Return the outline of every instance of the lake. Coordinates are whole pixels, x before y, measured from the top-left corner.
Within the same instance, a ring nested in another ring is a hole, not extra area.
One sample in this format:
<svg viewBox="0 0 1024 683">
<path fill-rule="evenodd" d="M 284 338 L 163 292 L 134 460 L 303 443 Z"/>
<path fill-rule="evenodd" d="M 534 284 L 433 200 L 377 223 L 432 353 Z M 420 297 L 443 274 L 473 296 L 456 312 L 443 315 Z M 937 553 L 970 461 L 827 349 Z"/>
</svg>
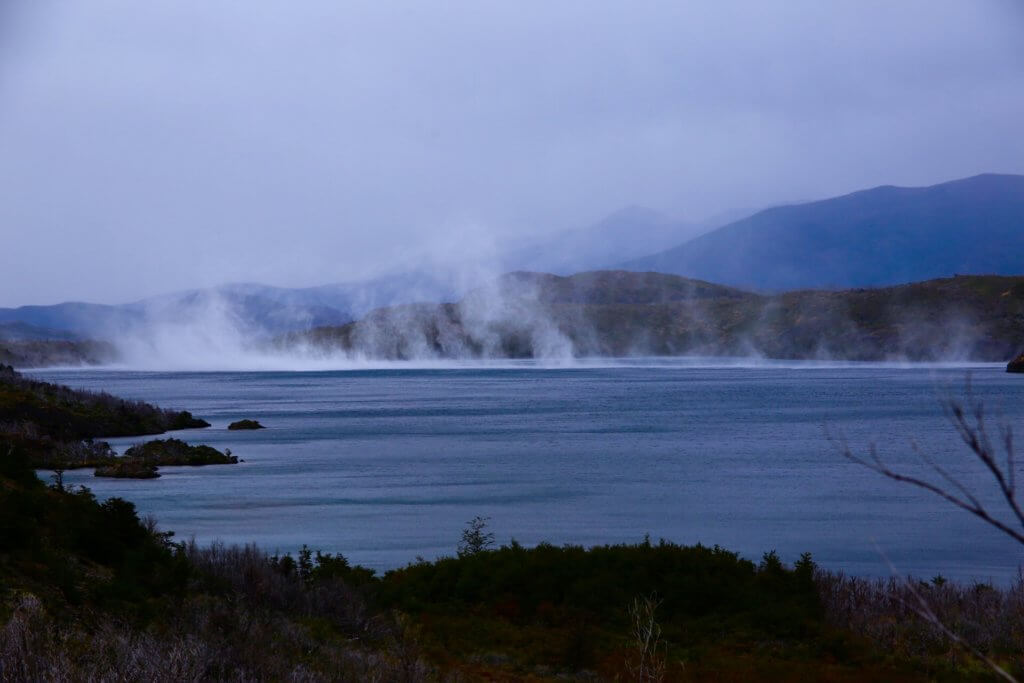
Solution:
<svg viewBox="0 0 1024 683">
<path fill-rule="evenodd" d="M 124 496 L 181 539 L 257 544 L 271 551 L 294 551 L 304 543 L 380 570 L 453 552 L 468 519 L 486 516 L 498 542 L 600 544 L 656 539 L 724 546 L 754 560 L 773 548 L 789 563 L 806 550 L 823 566 L 863 575 L 888 575 L 890 571 L 1005 583 L 1015 576 L 1024 557 L 1021 546 L 929 493 L 889 481 L 844 459 L 829 436 L 842 437 L 862 454 L 874 442 L 885 459 L 909 473 L 928 476 L 911 442 L 998 507 L 990 480 L 958 438 L 941 407 L 946 396 L 963 397 L 966 378 L 989 412 L 1012 425 L 1024 426 L 1024 377 L 1008 375 L 1001 366 L 923 366 L 642 359 L 620 363 L 585 362 L 552 367 L 530 362 L 419 367 L 395 364 L 366 369 L 296 372 L 145 372 L 122 370 L 32 371 L 40 378 L 191 411 L 214 424 L 210 429 L 176 432 L 177 437 L 231 451 L 246 461 L 236 466 L 164 469 L 157 480 L 114 480 L 94 478 L 90 469 L 69 472 L 65 481 L 89 486 L 99 497 Z M 227 431 L 228 422 L 256 418 L 269 428 L 251 432 Z M 118 451 L 142 439 L 111 439 Z"/>
</svg>

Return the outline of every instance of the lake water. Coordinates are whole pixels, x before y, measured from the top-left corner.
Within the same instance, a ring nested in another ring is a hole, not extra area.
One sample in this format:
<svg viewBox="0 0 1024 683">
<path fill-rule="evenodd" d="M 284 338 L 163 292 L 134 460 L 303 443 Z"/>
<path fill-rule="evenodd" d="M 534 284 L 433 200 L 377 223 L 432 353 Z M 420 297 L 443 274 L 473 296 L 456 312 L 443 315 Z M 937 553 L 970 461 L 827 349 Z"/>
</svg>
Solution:
<svg viewBox="0 0 1024 683">
<path fill-rule="evenodd" d="M 844 459 L 826 434 L 841 435 L 861 453 L 874 441 L 885 458 L 910 473 L 929 474 L 911 449 L 911 441 L 981 493 L 992 492 L 990 480 L 970 456 L 941 411 L 944 396 L 962 396 L 966 377 L 990 412 L 1019 427 L 1024 425 L 1024 377 L 1007 375 L 1001 366 L 897 366 L 815 363 L 718 364 L 692 361 L 641 360 L 622 364 L 545 367 L 529 363 L 422 368 L 396 366 L 350 371 L 161 373 L 106 370 L 32 372 L 41 378 L 188 410 L 214 423 L 210 429 L 176 432 L 177 437 L 230 450 L 246 461 L 236 466 L 161 469 L 162 478 L 144 481 L 95 479 L 89 469 L 66 474 L 68 483 L 89 485 L 99 497 L 123 496 L 183 539 L 255 542 L 271 551 L 295 551 L 301 544 L 346 555 L 351 561 L 381 569 L 453 553 L 465 523 L 476 515 L 488 517 L 499 542 L 599 544 L 663 538 L 682 543 L 718 544 L 754 559 L 775 548 L 787 562 L 809 550 L 822 565 L 858 574 L 888 575 L 890 561 L 899 572 L 1007 582 L 1024 558 L 1020 545 L 930 494 L 889 481 Z M 257 418 L 269 429 L 251 432 L 227 431 L 227 423 L 240 418 Z M 140 439 L 116 439 L 111 441 L 120 450 Z"/>
</svg>

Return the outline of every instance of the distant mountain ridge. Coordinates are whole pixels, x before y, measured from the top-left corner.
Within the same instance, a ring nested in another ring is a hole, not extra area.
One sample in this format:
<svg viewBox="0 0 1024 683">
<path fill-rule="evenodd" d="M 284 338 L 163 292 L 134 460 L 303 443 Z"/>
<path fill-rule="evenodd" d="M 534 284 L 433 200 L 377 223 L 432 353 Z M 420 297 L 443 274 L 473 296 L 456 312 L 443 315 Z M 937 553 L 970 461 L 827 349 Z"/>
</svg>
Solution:
<svg viewBox="0 0 1024 683">
<path fill-rule="evenodd" d="M 21 339 L 27 332 L 14 329 L 14 324 L 37 329 L 37 336 L 49 329 L 52 339 L 89 337 L 107 339 L 134 332 L 145 326 L 202 323 L 216 317 L 251 335 L 269 335 L 348 322 L 379 308 L 410 303 L 452 301 L 501 272 L 523 269 L 569 273 L 597 268 L 629 256 L 640 256 L 656 248 L 667 247 L 698 232 L 702 227 L 675 222 L 655 211 L 634 205 L 615 212 L 590 227 L 560 232 L 525 247 L 517 247 L 495 257 L 495 263 L 453 263 L 431 269 L 412 269 L 366 280 L 300 288 L 275 287 L 252 283 L 229 284 L 208 289 L 177 292 L 119 305 L 68 302 L 49 306 L 28 306 L 0 309 L 0 340 Z"/>
<path fill-rule="evenodd" d="M 626 270 L 664 272 L 762 291 L 783 291 L 810 288 L 876 287 L 965 274 L 1024 274 L 1024 176 L 987 174 L 921 188 L 883 186 L 821 201 L 770 208 L 662 252 L 620 264 Z"/>
<path fill-rule="evenodd" d="M 179 292 L 122 305 L 78 303 L 0 309 L 0 340 L 32 340 L 112 339 L 157 327 L 194 326 L 235 331 L 247 338 L 270 337 L 311 328 L 344 325 L 380 308 L 414 303 L 456 301 L 500 272 L 521 270 L 550 272 L 563 275 L 594 270 L 628 259 L 621 270 L 662 272 L 759 292 L 884 286 L 971 273 L 1024 274 L 1024 176 L 988 174 L 923 188 L 880 187 L 826 200 L 769 208 L 651 256 L 630 258 L 672 244 L 709 226 L 682 224 L 644 207 L 627 207 L 586 228 L 558 233 L 537 243 L 499 254 L 494 264 L 456 263 L 430 270 L 410 270 L 368 280 L 294 289 L 253 284 L 230 284 L 210 289 Z"/>
<path fill-rule="evenodd" d="M 70 302 L 49 306 L 25 306 L 17 308 L 0 309 L 0 339 L 11 339 L 18 335 L 16 325 L 51 333 L 51 338 L 83 337 L 109 339 L 152 324 L 187 324 L 198 322 L 211 315 L 223 316 L 253 331 L 278 332 L 321 324 L 336 324 L 352 319 L 352 315 L 329 307 L 306 304 L 275 295 L 275 288 L 256 286 L 229 286 L 209 290 L 200 290 L 163 296 L 123 305 L 109 305 L 78 302 Z M 259 290 L 247 292 L 243 289 Z"/>
</svg>

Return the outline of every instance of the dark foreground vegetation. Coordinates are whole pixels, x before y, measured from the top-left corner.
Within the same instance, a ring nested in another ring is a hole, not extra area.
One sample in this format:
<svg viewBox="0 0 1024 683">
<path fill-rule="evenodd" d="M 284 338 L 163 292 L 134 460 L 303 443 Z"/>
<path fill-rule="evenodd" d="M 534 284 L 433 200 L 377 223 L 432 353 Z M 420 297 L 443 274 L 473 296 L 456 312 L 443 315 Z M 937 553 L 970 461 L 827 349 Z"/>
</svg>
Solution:
<svg viewBox="0 0 1024 683">
<path fill-rule="evenodd" d="M 944 632 L 946 627 L 1013 673 L 1024 674 L 1024 589 L 943 582 L 870 581 L 824 572 L 806 554 L 789 567 L 771 552 L 755 564 L 723 549 L 649 542 L 596 548 L 508 545 L 492 550 L 480 524 L 470 529 L 456 557 L 418 562 L 380 576 L 349 564 L 342 556 L 301 551 L 298 556 L 269 556 L 254 547 L 179 545 L 122 499 L 98 502 L 88 490 L 47 485 L 36 476 L 26 451 L 10 444 L 0 455 L 0 680 L 103 680 L 189 681 L 206 680 L 387 681 L 552 680 L 996 680 L 988 668 Z M 923 595 L 944 627 L 921 616 L 915 606 Z"/>
<path fill-rule="evenodd" d="M 1021 353 L 1024 336 L 1024 277 L 962 276 L 891 287 L 837 291 L 811 290 L 765 295 L 666 274 L 605 271 L 561 277 L 536 273 L 512 273 L 501 278 L 494 287 L 472 293 L 459 303 L 409 305 L 377 310 L 357 322 L 287 335 L 276 341 L 279 348 L 303 347 L 326 352 L 340 351 L 387 359 L 503 357 L 524 358 L 556 354 L 583 356 L 677 355 L 760 356 L 781 359 L 906 360 L 919 361 L 956 360 L 1005 361 Z"/>
</svg>

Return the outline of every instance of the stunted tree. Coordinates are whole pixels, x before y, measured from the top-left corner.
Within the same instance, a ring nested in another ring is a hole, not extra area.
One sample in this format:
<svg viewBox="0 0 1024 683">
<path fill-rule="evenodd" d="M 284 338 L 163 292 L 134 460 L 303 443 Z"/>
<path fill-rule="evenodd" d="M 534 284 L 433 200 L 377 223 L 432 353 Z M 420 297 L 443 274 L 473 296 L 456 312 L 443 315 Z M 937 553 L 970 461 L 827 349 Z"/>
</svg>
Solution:
<svg viewBox="0 0 1024 683">
<path fill-rule="evenodd" d="M 486 530 L 487 524 L 490 518 L 476 516 L 467 523 L 467 527 L 463 531 L 457 549 L 457 553 L 460 558 L 482 552 L 493 546 L 495 538 L 494 534 Z"/>
</svg>

